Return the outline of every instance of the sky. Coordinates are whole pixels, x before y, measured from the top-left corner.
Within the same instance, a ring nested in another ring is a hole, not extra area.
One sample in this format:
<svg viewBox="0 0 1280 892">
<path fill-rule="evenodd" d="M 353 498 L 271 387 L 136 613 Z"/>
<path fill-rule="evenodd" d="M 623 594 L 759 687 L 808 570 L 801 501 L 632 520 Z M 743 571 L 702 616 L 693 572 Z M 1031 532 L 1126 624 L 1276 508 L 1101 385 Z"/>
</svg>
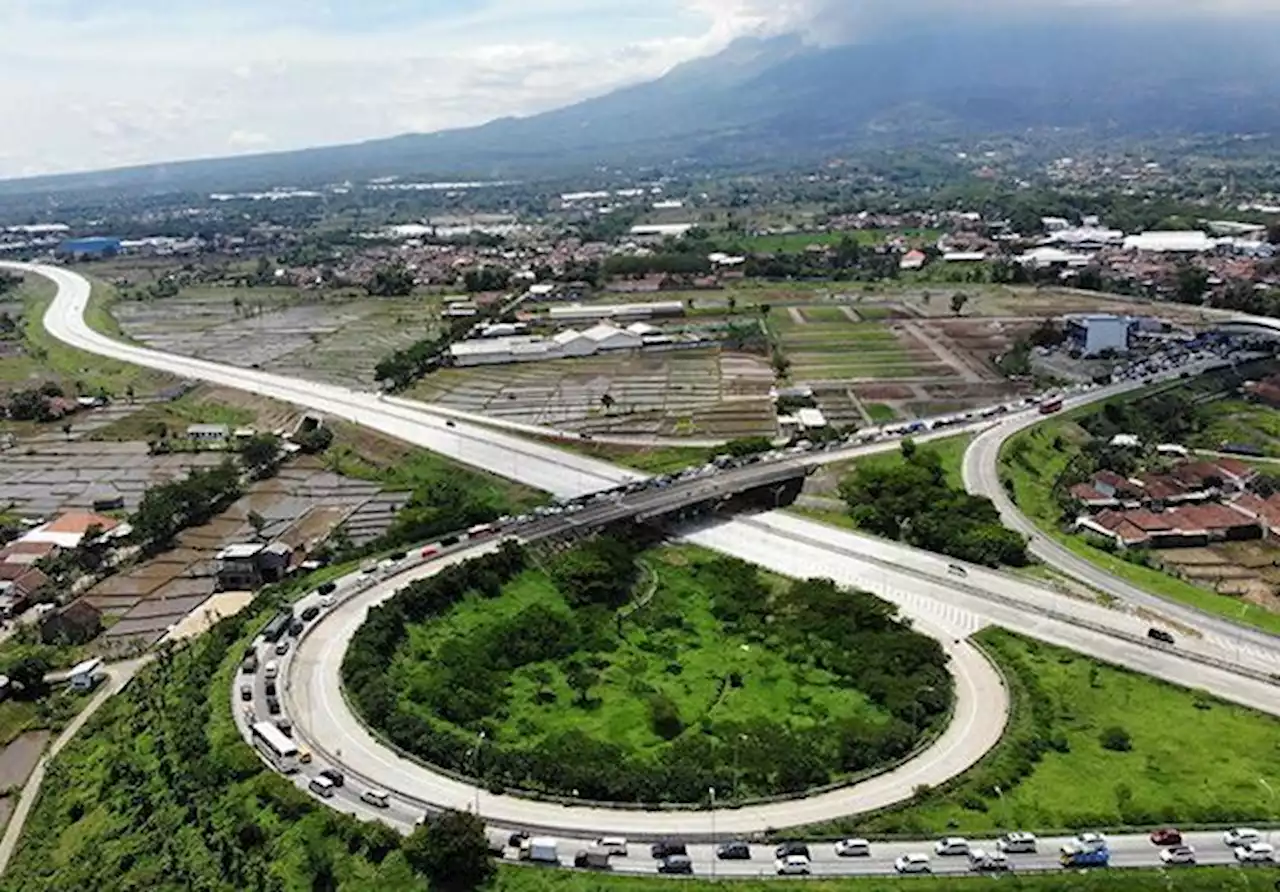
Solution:
<svg viewBox="0 0 1280 892">
<path fill-rule="evenodd" d="M 907 22 L 917 15 L 1027 15 L 1051 6 L 1106 10 L 1212 10 L 1215 14 L 1280 5 L 1280 0 L 211 0 L 117 0 L 102 4 L 76 0 L 0 0 L 0 69 L 5 127 L 0 131 L 0 178 L 325 145 L 481 123 L 496 117 L 534 113 L 660 75 L 682 61 L 718 51 L 737 37 L 801 31 L 814 43 L 844 42 Z"/>
</svg>

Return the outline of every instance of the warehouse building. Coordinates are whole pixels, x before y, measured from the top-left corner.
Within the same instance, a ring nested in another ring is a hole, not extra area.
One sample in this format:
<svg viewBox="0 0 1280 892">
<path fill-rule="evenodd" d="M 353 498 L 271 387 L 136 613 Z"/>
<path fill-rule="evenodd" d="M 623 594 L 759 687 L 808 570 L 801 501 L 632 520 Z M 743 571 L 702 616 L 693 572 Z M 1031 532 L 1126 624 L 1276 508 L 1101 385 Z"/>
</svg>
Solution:
<svg viewBox="0 0 1280 892">
<path fill-rule="evenodd" d="M 604 320 L 645 319 L 663 317 L 675 317 L 684 316 L 686 306 L 680 301 L 650 302 L 649 303 L 584 305 L 576 304 L 559 307 L 554 307 L 549 310 L 549 317 L 552 321 L 565 323 L 586 322 Z"/>
</svg>

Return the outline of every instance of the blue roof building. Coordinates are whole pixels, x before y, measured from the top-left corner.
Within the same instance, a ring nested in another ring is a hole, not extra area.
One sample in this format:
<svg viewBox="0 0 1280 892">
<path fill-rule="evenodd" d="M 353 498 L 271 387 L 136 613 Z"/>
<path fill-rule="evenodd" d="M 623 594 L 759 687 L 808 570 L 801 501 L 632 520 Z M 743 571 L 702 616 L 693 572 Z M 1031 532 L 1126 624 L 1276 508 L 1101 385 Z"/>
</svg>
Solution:
<svg viewBox="0 0 1280 892">
<path fill-rule="evenodd" d="M 121 239 L 113 237 L 85 237 L 68 239 L 60 243 L 56 251 L 58 256 L 85 257 L 106 257 L 118 255 L 121 249 Z"/>
</svg>

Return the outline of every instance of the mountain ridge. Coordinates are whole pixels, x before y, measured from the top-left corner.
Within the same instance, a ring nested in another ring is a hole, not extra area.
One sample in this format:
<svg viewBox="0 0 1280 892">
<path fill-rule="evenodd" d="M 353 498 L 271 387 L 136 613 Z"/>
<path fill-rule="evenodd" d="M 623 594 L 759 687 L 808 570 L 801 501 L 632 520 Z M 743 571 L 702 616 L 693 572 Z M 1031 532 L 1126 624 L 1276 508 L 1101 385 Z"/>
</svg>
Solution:
<svg viewBox="0 0 1280 892">
<path fill-rule="evenodd" d="M 998 28 L 922 26 L 865 43 L 831 47 L 807 45 L 798 35 L 738 40 L 719 54 L 678 65 L 662 77 L 536 115 L 502 118 L 477 126 L 426 134 L 410 134 L 346 145 L 0 182 L 0 194 L 101 188 L 172 191 L 254 188 L 390 176 L 425 176 L 437 179 L 504 179 L 540 173 L 680 161 L 779 163 L 819 159 L 833 152 L 927 140 L 1016 133 L 1037 128 L 1071 128 L 1105 134 L 1242 132 L 1273 129 L 1280 120 L 1280 43 L 1269 30 L 1228 22 L 1109 23 L 1099 20 Z"/>
</svg>

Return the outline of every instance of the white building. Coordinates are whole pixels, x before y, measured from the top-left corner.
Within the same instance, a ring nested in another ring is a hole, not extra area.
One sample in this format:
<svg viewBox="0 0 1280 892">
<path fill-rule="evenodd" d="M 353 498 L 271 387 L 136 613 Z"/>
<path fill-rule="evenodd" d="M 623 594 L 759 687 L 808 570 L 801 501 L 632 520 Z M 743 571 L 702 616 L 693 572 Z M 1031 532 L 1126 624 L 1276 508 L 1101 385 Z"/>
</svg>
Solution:
<svg viewBox="0 0 1280 892">
<path fill-rule="evenodd" d="M 596 342 L 573 329 L 567 329 L 556 334 L 552 339 L 560 353 L 566 357 L 583 357 L 593 355 L 598 348 Z"/>
<path fill-rule="evenodd" d="M 575 304 L 551 308 L 548 312 L 550 320 L 558 322 L 581 322 L 602 320 L 643 319 L 665 316 L 682 316 L 685 312 L 685 305 L 679 301 L 628 304 L 608 304 L 588 305 Z"/>
<path fill-rule="evenodd" d="M 1100 228 L 1096 226 L 1083 226 L 1051 232 L 1045 240 L 1045 244 L 1059 244 L 1079 249 L 1090 248 L 1100 248 L 1110 246 L 1119 246 L 1125 242 L 1125 234 L 1120 230 Z"/>
<path fill-rule="evenodd" d="M 595 343 L 597 350 L 606 351 L 625 349 L 636 349 L 642 346 L 643 342 L 640 335 L 610 325 L 600 324 L 589 329 L 583 333 L 583 337 Z"/>
<path fill-rule="evenodd" d="M 943 255 L 943 261 L 947 263 L 979 263 L 984 262 L 987 258 L 985 252 L 948 252 Z"/>
<path fill-rule="evenodd" d="M 1215 249 L 1218 243 L 1203 232 L 1196 230 L 1186 231 L 1153 231 L 1127 237 L 1124 241 L 1124 249 L 1132 251 L 1155 253 L 1206 253 Z"/>
<path fill-rule="evenodd" d="M 1036 269 L 1055 267 L 1077 268 L 1087 266 L 1092 259 L 1089 255 L 1070 252 L 1057 248 L 1045 246 L 1033 249 L 1020 256 L 1017 261 L 1024 266 Z"/>
<path fill-rule="evenodd" d="M 680 238 L 694 228 L 695 224 L 689 223 L 679 224 L 645 224 L 634 226 L 630 229 L 630 234 L 637 237 L 660 238 L 670 237 Z"/>
</svg>

